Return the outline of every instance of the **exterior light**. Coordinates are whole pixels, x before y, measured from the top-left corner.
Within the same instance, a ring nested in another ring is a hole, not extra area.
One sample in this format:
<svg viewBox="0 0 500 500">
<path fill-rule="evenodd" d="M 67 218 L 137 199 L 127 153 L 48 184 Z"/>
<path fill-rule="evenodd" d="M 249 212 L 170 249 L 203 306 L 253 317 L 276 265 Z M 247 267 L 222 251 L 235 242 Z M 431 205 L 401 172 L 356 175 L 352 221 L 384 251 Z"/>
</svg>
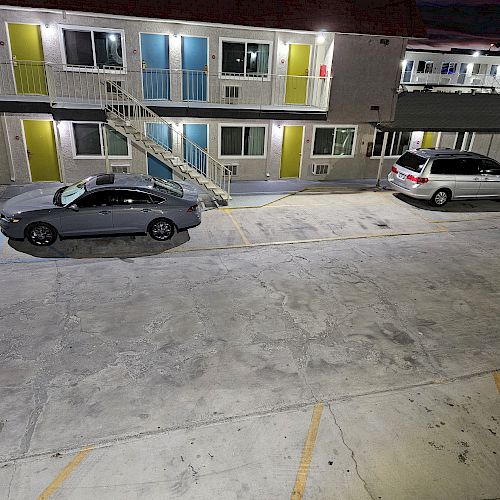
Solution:
<svg viewBox="0 0 500 500">
<path fill-rule="evenodd" d="M 116 35 L 115 34 L 112 34 L 108 35 L 108 37 L 111 42 L 115 42 L 117 39 Z"/>
<path fill-rule="evenodd" d="M 322 45 L 325 41 L 325 37 L 322 35 L 318 35 L 316 39 L 316 43 L 319 45 Z"/>
<path fill-rule="evenodd" d="M 406 59 L 402 61 L 402 67 L 405 68 L 406 68 L 407 62 L 407 60 Z"/>
<path fill-rule="evenodd" d="M 473 57 L 477 57 L 481 54 L 480 53 L 479 51 L 475 51 L 473 54 Z"/>
</svg>

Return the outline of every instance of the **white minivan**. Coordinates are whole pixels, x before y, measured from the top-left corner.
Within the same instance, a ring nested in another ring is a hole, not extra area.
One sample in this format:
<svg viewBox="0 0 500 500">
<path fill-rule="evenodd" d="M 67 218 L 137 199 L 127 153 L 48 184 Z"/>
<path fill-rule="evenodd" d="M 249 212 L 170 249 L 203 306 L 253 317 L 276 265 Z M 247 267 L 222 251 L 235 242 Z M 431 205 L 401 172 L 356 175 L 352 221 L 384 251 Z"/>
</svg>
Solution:
<svg viewBox="0 0 500 500">
<path fill-rule="evenodd" d="M 425 199 L 435 206 L 444 206 L 450 199 L 500 197 L 500 163 L 490 158 L 476 153 L 447 149 L 419 149 L 405 152 L 394 164 L 388 176 L 388 180 L 392 188 L 399 192 L 414 198 Z"/>
</svg>

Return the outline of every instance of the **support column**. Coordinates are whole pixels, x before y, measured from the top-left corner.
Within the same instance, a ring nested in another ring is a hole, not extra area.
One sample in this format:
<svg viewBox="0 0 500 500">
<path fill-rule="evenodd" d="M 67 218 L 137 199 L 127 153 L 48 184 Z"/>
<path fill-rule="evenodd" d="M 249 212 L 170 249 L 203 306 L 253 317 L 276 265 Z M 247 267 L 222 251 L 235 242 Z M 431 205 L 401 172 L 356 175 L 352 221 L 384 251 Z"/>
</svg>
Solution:
<svg viewBox="0 0 500 500">
<path fill-rule="evenodd" d="M 387 143 L 388 137 L 388 133 L 384 132 L 382 147 L 381 153 L 379 161 L 377 177 L 376 186 L 378 189 L 380 186 L 380 181 L 382 173 L 383 164 L 385 157 L 385 151 Z"/>
</svg>

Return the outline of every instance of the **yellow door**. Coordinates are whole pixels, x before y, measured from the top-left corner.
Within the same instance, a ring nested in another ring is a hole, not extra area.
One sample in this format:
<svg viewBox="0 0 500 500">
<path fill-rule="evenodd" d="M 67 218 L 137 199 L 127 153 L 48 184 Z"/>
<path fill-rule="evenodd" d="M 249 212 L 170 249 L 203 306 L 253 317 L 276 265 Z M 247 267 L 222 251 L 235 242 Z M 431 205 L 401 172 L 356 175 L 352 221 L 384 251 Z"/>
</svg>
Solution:
<svg viewBox="0 0 500 500">
<path fill-rule="evenodd" d="M 23 125 L 26 143 L 27 152 L 31 176 L 33 182 L 44 181 L 60 181 L 60 177 L 56 147 L 55 139 L 54 135 L 53 122 L 49 120 L 23 120 Z"/>
<path fill-rule="evenodd" d="M 421 148 L 430 148 L 434 147 L 434 133 L 432 132 L 424 132 Z"/>
<path fill-rule="evenodd" d="M 8 28 L 11 51 L 14 67 L 14 72 L 17 94 L 38 94 L 47 95 L 47 84 L 46 80 L 43 49 L 39 25 L 25 24 L 17 24 L 9 23 Z"/>
<path fill-rule="evenodd" d="M 299 176 L 301 161 L 303 130 L 303 126 L 285 126 L 283 131 L 282 154 L 281 159 L 280 178 L 300 177 Z"/>
<path fill-rule="evenodd" d="M 285 103 L 290 104 L 305 104 L 307 97 L 308 78 L 310 53 L 310 45 L 296 44 L 290 44 L 288 58 L 288 68 L 286 84 L 286 88 Z"/>
</svg>

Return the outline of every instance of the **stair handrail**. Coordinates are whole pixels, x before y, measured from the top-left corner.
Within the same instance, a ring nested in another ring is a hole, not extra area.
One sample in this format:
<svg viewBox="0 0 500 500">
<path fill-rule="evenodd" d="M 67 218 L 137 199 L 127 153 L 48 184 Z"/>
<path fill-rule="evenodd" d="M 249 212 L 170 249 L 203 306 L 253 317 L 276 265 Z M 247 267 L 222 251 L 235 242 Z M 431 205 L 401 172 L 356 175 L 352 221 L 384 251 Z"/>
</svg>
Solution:
<svg viewBox="0 0 500 500">
<path fill-rule="evenodd" d="M 168 146 L 157 142 L 145 132 L 145 123 L 161 123 L 165 125 L 181 144 L 188 144 L 203 157 L 206 157 L 206 169 L 205 171 L 198 165 L 190 163 L 188 159 L 184 160 L 194 169 L 205 176 L 219 186 L 230 196 L 231 171 L 202 148 L 190 140 L 182 133 L 177 130 L 169 123 L 131 94 L 116 82 L 106 77 L 103 81 L 104 87 L 101 97 L 101 104 L 105 109 L 114 113 L 125 121 L 135 121 L 141 124 L 140 129 L 133 127 L 146 138 L 151 139 L 164 149 L 168 151 L 173 152 Z M 126 113 L 124 109 L 120 112 L 120 108 L 131 108 L 131 104 L 119 99 L 124 97 L 133 104 L 132 113 Z M 109 88 L 115 91 L 116 92 L 109 92 Z"/>
</svg>

